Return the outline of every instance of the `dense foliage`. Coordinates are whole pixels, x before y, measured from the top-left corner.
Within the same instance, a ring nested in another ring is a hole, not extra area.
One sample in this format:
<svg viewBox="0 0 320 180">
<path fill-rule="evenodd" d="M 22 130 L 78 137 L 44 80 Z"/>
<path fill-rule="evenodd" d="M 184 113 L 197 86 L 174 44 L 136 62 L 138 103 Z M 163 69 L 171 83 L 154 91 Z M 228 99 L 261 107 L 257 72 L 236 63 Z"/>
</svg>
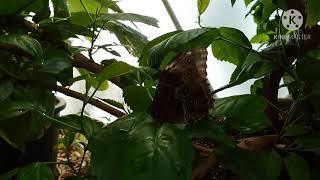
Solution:
<svg viewBox="0 0 320 180">
<path fill-rule="evenodd" d="M 63 143 L 66 148 L 71 144 L 76 131 L 82 133 L 88 141 L 82 143 L 85 152 L 91 151 L 91 168 L 85 175 L 76 170 L 74 179 L 131 179 L 135 180 L 160 179 L 184 180 L 201 178 L 219 164 L 234 177 L 249 180 L 263 179 L 267 180 L 286 179 L 300 180 L 309 179 L 320 179 L 319 169 L 320 133 L 320 80 L 319 76 L 320 62 L 320 10 L 320 2 L 313 0 L 244 0 L 245 4 L 249 7 L 248 15 L 252 15 L 257 26 L 257 34 L 250 40 L 239 30 L 229 27 L 204 27 L 190 30 L 170 32 L 150 41 L 133 26 L 137 22 L 158 27 L 157 19 L 137 14 L 123 12 L 114 0 L 12 0 L 1 2 L 0 11 L 0 137 L 17 149 L 24 151 L 26 143 L 40 138 L 44 132 L 51 124 L 62 129 L 68 137 Z M 255 79 L 250 94 L 217 99 L 209 114 L 197 124 L 190 126 L 180 123 L 158 122 L 148 113 L 155 94 L 155 88 L 165 66 L 178 54 L 196 47 L 206 47 L 211 46 L 213 55 L 218 59 L 237 65 L 228 85 L 214 91 L 217 92 L 241 84 L 250 79 Z M 22 180 L 31 180 L 55 179 L 48 165 L 55 162 L 36 162 L 26 166 L 14 169 L 0 176 L 0 179 L 9 179 L 15 175 Z M 62 117 L 53 117 L 55 101 L 53 91 L 57 91 L 84 101 L 81 113 Z M 296 31 L 289 31 L 281 25 L 281 14 L 288 9 L 297 9 L 303 14 L 305 21 L 302 27 Z M 114 122 L 105 126 L 85 115 L 84 108 L 89 103 L 119 118 Z M 129 108 L 111 99 L 96 99 L 95 92 L 107 90 L 109 81 L 122 88 L 125 101 Z M 116 45 L 120 45 L 126 48 L 128 52 L 139 59 L 139 67 L 135 67 L 118 60 L 121 55 L 112 48 Z M 96 45 L 101 31 L 109 31 L 117 37 L 119 44 Z M 91 42 L 91 48 L 72 46 L 70 39 L 84 37 Z M 98 51 L 105 51 L 114 55 L 116 59 L 107 59 L 97 63 L 92 56 Z M 74 83 L 83 80 L 86 84 L 86 94 L 81 94 L 67 88 Z M 205 138 L 214 143 L 214 148 L 202 148 L 192 142 L 196 138 Z M 287 86 L 291 99 L 286 100 L 284 106 L 278 98 L 278 89 Z M 198 0 L 199 16 L 205 11 L 211 0 Z M 81 75 L 74 77 L 72 68 L 78 68 Z M 258 51 L 251 46 L 254 42 L 261 45 Z M 281 39 L 279 35 L 289 35 L 294 38 Z M 297 38 L 307 35 L 311 38 Z M 231 0 L 231 6 L 237 1 Z M 281 78 L 285 83 L 280 85 Z"/>
</svg>

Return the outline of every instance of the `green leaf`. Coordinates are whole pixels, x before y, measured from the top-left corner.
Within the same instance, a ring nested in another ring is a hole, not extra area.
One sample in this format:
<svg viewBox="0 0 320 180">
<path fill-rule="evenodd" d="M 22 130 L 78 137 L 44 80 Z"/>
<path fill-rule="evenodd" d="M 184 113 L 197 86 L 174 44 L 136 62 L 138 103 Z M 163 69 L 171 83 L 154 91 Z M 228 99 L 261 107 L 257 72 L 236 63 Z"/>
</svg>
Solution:
<svg viewBox="0 0 320 180">
<path fill-rule="evenodd" d="M 319 72 L 320 64 L 320 59 L 316 59 L 315 57 L 310 56 L 306 55 L 308 56 L 301 57 L 301 58 L 297 60 L 296 69 L 297 74 L 298 76 L 301 80 L 313 83 L 319 81 L 320 76 Z"/>
<path fill-rule="evenodd" d="M 123 75 L 134 69 L 134 67 L 126 63 L 119 61 L 105 67 L 101 73 L 97 76 L 97 80 L 98 82 L 102 82 L 106 80 L 110 79 L 114 77 Z"/>
<path fill-rule="evenodd" d="M 259 152 L 252 152 L 240 149 L 234 148 L 220 148 L 215 149 L 215 154 L 224 167 L 230 170 L 237 175 L 242 179 L 247 180 L 277 180 L 280 174 L 282 167 L 282 161 L 280 155 L 275 151 L 270 149 Z"/>
<path fill-rule="evenodd" d="M 50 17 L 51 11 L 49 5 L 49 0 L 38 0 L 38 3 L 42 4 L 40 6 L 42 5 L 42 8 L 39 8 L 38 12 L 34 12 L 36 13 L 35 16 L 33 16 L 32 20 L 36 23 L 40 22 L 41 20 L 46 19 L 49 17 Z"/>
<path fill-rule="evenodd" d="M 256 80 L 252 86 L 251 84 L 250 91 L 252 95 L 258 95 L 256 96 L 262 95 L 263 84 L 263 80 L 265 79 L 262 78 L 257 80 Z"/>
<path fill-rule="evenodd" d="M 212 42 L 212 50 L 213 54 L 217 59 L 227 61 L 236 65 L 244 61 L 251 50 L 251 44 L 250 42 L 244 34 L 244 33 L 238 30 L 233 28 L 232 28 L 223 27 L 219 28 L 220 37 L 219 39 Z"/>
<path fill-rule="evenodd" d="M 48 19 L 39 23 L 40 28 L 47 31 L 50 31 L 50 35 L 54 37 L 51 38 L 57 38 L 62 40 L 67 39 L 71 37 L 76 38 L 78 38 L 77 35 L 82 35 L 87 37 L 91 37 L 92 35 L 92 31 L 88 28 L 82 25 L 81 23 L 74 20 L 74 16 L 77 16 L 75 15 L 74 15 L 69 18 L 71 20 L 62 19 L 58 19 L 54 18 Z M 85 20 L 82 17 L 81 21 Z M 78 17 L 81 18 L 81 17 L 82 16 Z"/>
<path fill-rule="evenodd" d="M 308 164 L 303 158 L 296 154 L 291 152 L 289 152 L 284 159 L 284 163 L 289 175 L 290 175 L 291 179 L 292 180 L 309 180 L 310 178 L 310 169 Z"/>
<path fill-rule="evenodd" d="M 257 5 L 252 7 L 255 7 L 254 17 L 254 21 L 258 24 L 259 24 L 269 19 L 272 13 L 277 9 L 277 5 L 273 3 L 275 2 L 274 1 L 268 0 L 260 0 L 256 2 Z"/>
<path fill-rule="evenodd" d="M 234 5 L 236 1 L 237 0 L 231 0 L 232 7 L 233 5 L 234 7 Z"/>
<path fill-rule="evenodd" d="M 64 123 L 54 122 L 53 120 L 53 122 L 56 126 L 60 128 L 67 129 L 72 130 L 70 131 L 75 131 L 75 130 L 82 133 L 88 140 L 96 133 L 102 129 L 103 125 L 103 123 L 94 119 L 89 118 L 91 117 L 83 116 L 82 119 L 80 115 L 71 114 L 73 115 L 69 115 L 60 117 L 56 117 L 56 121 L 57 120 Z M 70 129 L 70 127 L 74 127 L 72 128 Z"/>
<path fill-rule="evenodd" d="M 71 56 L 65 51 L 61 49 L 57 49 L 52 47 L 48 47 L 44 52 L 44 62 L 39 70 L 39 71 L 44 72 L 52 73 L 53 74 L 57 74 L 64 70 L 64 69 L 71 68 L 72 68 L 73 60 Z"/>
<path fill-rule="evenodd" d="M 151 48 L 147 54 L 144 58 L 147 58 L 148 66 L 154 68 L 159 68 L 161 64 L 164 67 L 168 63 L 169 63 L 172 58 L 179 53 L 198 47 L 206 47 L 219 36 L 217 29 L 213 28 L 200 28 L 198 29 L 194 29 L 186 31 L 179 32 L 170 37 L 158 44 Z M 140 59 L 140 61 L 145 61 L 144 59 Z M 162 61 L 167 63 L 165 65 Z"/>
<path fill-rule="evenodd" d="M 152 17 L 146 16 L 141 15 L 132 13 L 112 13 L 107 14 L 103 14 L 98 16 L 97 20 L 112 21 L 118 21 L 116 20 L 127 21 L 140 22 L 145 24 L 157 27 L 159 27 L 158 24 L 158 20 Z"/>
<path fill-rule="evenodd" d="M 125 47 L 128 51 L 130 53 L 134 56 L 139 57 L 141 54 L 143 49 L 148 42 L 148 41 L 147 37 L 138 31 L 124 24 L 117 21 L 110 21 L 105 25 L 105 29 L 116 35 L 121 44 L 125 46 Z"/>
<path fill-rule="evenodd" d="M 202 12 L 203 14 L 204 12 L 207 8 L 210 2 L 210 0 L 198 0 L 197 3 L 198 7 L 198 11 L 201 16 Z"/>
<path fill-rule="evenodd" d="M 37 40 L 29 36 L 25 35 L 13 34 L 9 34 L 11 35 L 6 35 L 0 36 L 0 42 L 1 44 L 12 45 L 17 47 L 21 49 L 29 54 L 34 57 L 36 61 L 33 62 L 40 65 L 43 61 L 43 53 L 41 45 Z"/>
<path fill-rule="evenodd" d="M 256 78 L 260 78 L 260 77 L 272 72 L 274 68 L 274 64 L 270 61 L 268 60 L 264 60 L 258 52 L 250 52 L 248 56 L 246 58 L 243 63 L 239 64 L 233 73 L 231 77 L 230 82 L 237 83 L 235 84 L 240 84 L 250 79 Z"/>
<path fill-rule="evenodd" d="M 214 122 L 212 121 L 201 121 L 191 128 L 190 132 L 189 132 L 192 138 L 208 138 L 212 139 L 217 142 L 222 143 L 228 146 L 234 147 L 234 145 L 231 139 L 224 131 L 221 127 Z"/>
<path fill-rule="evenodd" d="M 142 66 L 147 66 L 148 64 L 148 54 L 151 48 L 152 48 L 163 41 L 180 32 L 182 31 L 172 31 L 174 32 L 170 32 L 160 36 L 154 39 L 147 43 L 145 47 L 144 46 L 143 50 L 139 59 L 139 65 Z"/>
<path fill-rule="evenodd" d="M 173 124 L 161 124 L 150 120 L 148 116 L 136 114 L 132 114 L 121 118 L 107 126 L 89 141 L 88 147 L 92 154 L 92 162 L 91 173 L 97 180 L 114 179 L 150 180 L 149 179 L 159 180 L 168 179 L 182 180 L 189 179 L 191 175 L 193 155 L 193 150 L 191 141 L 180 128 Z"/>
<path fill-rule="evenodd" d="M 91 26 L 92 24 L 91 20 L 87 13 L 82 11 L 78 12 L 75 12 L 71 13 L 71 17 L 70 15 L 69 19 L 72 25 L 73 24 L 78 25 L 86 27 L 87 26 Z M 89 14 L 92 16 L 94 16 L 94 14 Z"/>
<path fill-rule="evenodd" d="M 46 165 L 42 163 L 36 162 L 38 163 L 33 163 L 27 166 L 20 169 L 18 175 L 17 179 L 22 180 L 54 180 L 54 176 L 49 167 Z"/>
<path fill-rule="evenodd" d="M 305 123 L 294 123 L 296 124 L 292 124 L 287 127 L 284 135 L 287 136 L 300 136 L 304 134 L 305 134 L 306 130 L 305 129 Z"/>
<path fill-rule="evenodd" d="M 241 132 L 246 133 L 251 133 L 259 131 L 263 129 L 271 126 L 271 122 L 265 114 L 264 111 L 267 105 L 267 104 L 263 97 L 251 95 L 238 95 L 240 96 L 235 96 L 224 98 L 218 99 L 215 101 L 214 108 L 210 110 L 210 114 L 216 117 L 225 117 L 229 118 L 227 121 L 229 126 Z"/>
<path fill-rule="evenodd" d="M 320 22 L 320 10 L 319 12 L 318 8 L 320 5 L 319 1 L 315 0 L 307 0 L 306 2 L 306 6 L 307 20 L 306 25 L 309 27 L 311 27 L 315 25 L 319 22 Z"/>
<path fill-rule="evenodd" d="M 91 13 L 95 14 L 97 10 L 99 10 L 102 6 L 100 2 L 96 0 L 66 0 L 69 7 L 70 12 L 78 12 L 85 11 L 85 9 L 90 13 Z M 104 7 L 101 12 L 106 12 L 106 10 Z M 83 2 L 83 6 L 82 4 Z"/>
<path fill-rule="evenodd" d="M 14 14 L 18 12 L 18 10 L 22 10 L 20 9 L 26 7 L 34 2 L 34 0 L 13 0 L 11 1 L 4 1 L 1 3 L 0 10 L 0 15 L 3 15 Z"/>
<path fill-rule="evenodd" d="M 310 133 L 306 135 L 298 137 L 295 142 L 296 145 L 297 143 L 297 147 L 296 148 L 301 151 L 306 151 L 315 152 L 319 153 L 320 151 L 320 133 L 318 132 L 313 132 L 315 133 Z"/>
<path fill-rule="evenodd" d="M 31 110 L 35 109 L 35 105 L 32 103 L 28 101 L 11 101 L 11 102 L 0 105 L 0 120 L 4 120 L 9 119 L 14 117 L 25 113 Z"/>
<path fill-rule="evenodd" d="M 312 88 L 312 93 L 316 95 L 320 95 L 320 81 L 319 81 L 315 83 Z"/>
<path fill-rule="evenodd" d="M 82 68 L 79 68 L 77 69 L 78 71 L 81 75 L 81 76 L 85 76 L 82 78 L 84 78 L 86 82 L 86 86 L 91 87 L 95 89 L 98 88 L 98 91 L 103 91 L 108 89 L 109 87 L 109 85 L 108 80 L 106 80 L 101 83 L 99 82 L 95 76 L 97 76 L 97 75 L 92 73 L 87 70 Z M 100 87 L 99 85 L 100 83 Z"/>
<path fill-rule="evenodd" d="M 254 0 L 244 0 L 246 6 L 247 6 Z"/>
<path fill-rule="evenodd" d="M 18 172 L 19 169 L 17 168 L 15 169 L 14 169 L 10 171 L 0 175 L 0 179 L 3 180 L 12 180 L 13 176 L 15 176 Z"/>
<path fill-rule="evenodd" d="M 68 6 L 67 1 L 63 0 L 52 0 L 52 2 L 54 9 L 54 16 L 57 17 L 62 18 L 66 18 L 70 16 L 70 14 Z"/>
<path fill-rule="evenodd" d="M 123 91 L 123 96 L 125 100 L 125 101 L 130 107 L 133 111 L 145 111 L 149 108 L 152 103 L 152 98 L 146 87 L 140 86 L 127 86 Z"/>
<path fill-rule="evenodd" d="M 89 140 L 101 130 L 102 130 L 103 125 L 105 125 L 100 121 L 98 121 L 94 119 L 92 119 L 88 117 L 84 116 L 82 123 L 82 129 L 81 131 L 84 136 Z"/>
<path fill-rule="evenodd" d="M 260 44 L 264 43 L 268 43 L 270 39 L 268 34 L 264 33 L 260 34 L 256 34 L 251 40 L 251 43 Z"/>
<path fill-rule="evenodd" d="M 8 80 L 4 80 L 3 82 L 3 79 L 1 83 L 0 81 L 0 102 L 3 101 L 11 95 L 13 91 L 14 86 L 12 81 Z"/>
<path fill-rule="evenodd" d="M 123 104 L 119 102 L 112 99 L 102 99 L 103 101 L 113 106 L 124 110 L 124 108 Z"/>
</svg>

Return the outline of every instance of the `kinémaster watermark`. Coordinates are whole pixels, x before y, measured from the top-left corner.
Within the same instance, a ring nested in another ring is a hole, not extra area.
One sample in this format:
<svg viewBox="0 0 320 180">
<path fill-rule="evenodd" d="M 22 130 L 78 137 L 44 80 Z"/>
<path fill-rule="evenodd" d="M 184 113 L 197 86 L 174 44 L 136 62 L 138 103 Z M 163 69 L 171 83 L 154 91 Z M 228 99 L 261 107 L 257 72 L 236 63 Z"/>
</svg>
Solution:
<svg viewBox="0 0 320 180">
<path fill-rule="evenodd" d="M 303 16 L 298 10 L 292 9 L 288 9 L 290 10 L 285 11 L 282 16 L 281 19 L 282 24 L 287 30 L 292 31 L 296 31 L 298 32 L 291 33 L 293 34 L 281 35 L 274 35 L 274 39 L 279 40 L 287 40 L 291 39 L 300 40 L 309 40 L 311 39 L 311 35 L 309 34 L 305 34 L 300 31 L 299 31 L 296 30 L 299 30 L 303 24 L 304 20 Z"/>
</svg>

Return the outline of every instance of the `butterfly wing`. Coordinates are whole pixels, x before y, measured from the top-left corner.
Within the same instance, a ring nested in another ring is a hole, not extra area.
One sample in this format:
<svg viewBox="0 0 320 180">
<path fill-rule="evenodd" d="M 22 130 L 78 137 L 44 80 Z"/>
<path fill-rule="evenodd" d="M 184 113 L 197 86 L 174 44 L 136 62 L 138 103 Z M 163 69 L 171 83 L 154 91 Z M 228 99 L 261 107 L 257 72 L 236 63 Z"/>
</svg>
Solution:
<svg viewBox="0 0 320 180">
<path fill-rule="evenodd" d="M 179 54 L 170 64 L 168 64 L 163 75 L 158 84 L 157 90 L 152 109 L 152 113 L 154 117 L 162 121 L 171 122 L 180 122 L 185 121 L 192 124 L 195 121 L 199 119 L 204 115 L 208 113 L 208 110 L 212 103 L 211 88 L 208 83 L 206 69 L 207 52 L 205 48 L 197 48 L 187 52 Z"/>
</svg>

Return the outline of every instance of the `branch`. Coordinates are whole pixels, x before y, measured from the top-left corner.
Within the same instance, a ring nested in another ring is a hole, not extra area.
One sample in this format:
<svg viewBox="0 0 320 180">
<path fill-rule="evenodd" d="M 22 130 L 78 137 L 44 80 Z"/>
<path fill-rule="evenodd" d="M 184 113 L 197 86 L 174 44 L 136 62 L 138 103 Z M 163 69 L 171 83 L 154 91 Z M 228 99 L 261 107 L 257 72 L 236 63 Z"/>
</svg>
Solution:
<svg viewBox="0 0 320 180">
<path fill-rule="evenodd" d="M 54 85 L 47 83 L 45 83 L 46 87 L 51 90 L 57 91 L 66 95 L 83 101 L 87 99 L 89 97 L 84 95 L 80 93 L 66 88 L 61 86 Z M 92 98 L 88 100 L 88 103 L 97 107 L 117 117 L 120 117 L 126 115 L 126 114 L 121 111 L 118 110 L 109 105 L 104 103 L 97 99 L 93 98 Z"/>
<path fill-rule="evenodd" d="M 82 54 L 80 53 L 78 53 L 73 56 L 74 60 L 73 62 L 73 66 L 79 68 L 83 68 L 91 72 L 96 73 L 101 73 L 103 70 L 104 68 L 105 67 L 92 61 L 88 58 Z M 120 77 L 118 77 L 110 79 L 110 81 L 119 87 L 123 89 L 124 87 L 124 86 L 121 82 L 121 81 Z"/>
<path fill-rule="evenodd" d="M 83 68 L 91 72 L 96 73 L 100 73 L 103 71 L 104 67 L 104 66 L 101 65 L 92 61 L 81 53 L 75 53 L 73 57 L 74 59 L 73 66 L 79 68 Z M 25 24 L 29 29 L 35 33 L 39 34 L 40 37 L 48 41 L 54 41 L 56 40 L 51 38 L 55 36 L 50 35 L 50 32 L 44 30 L 39 28 L 40 27 L 36 24 L 25 20 Z M 121 82 L 121 78 L 118 77 L 110 79 L 110 81 L 122 89 L 124 88 L 124 86 Z"/>
</svg>

